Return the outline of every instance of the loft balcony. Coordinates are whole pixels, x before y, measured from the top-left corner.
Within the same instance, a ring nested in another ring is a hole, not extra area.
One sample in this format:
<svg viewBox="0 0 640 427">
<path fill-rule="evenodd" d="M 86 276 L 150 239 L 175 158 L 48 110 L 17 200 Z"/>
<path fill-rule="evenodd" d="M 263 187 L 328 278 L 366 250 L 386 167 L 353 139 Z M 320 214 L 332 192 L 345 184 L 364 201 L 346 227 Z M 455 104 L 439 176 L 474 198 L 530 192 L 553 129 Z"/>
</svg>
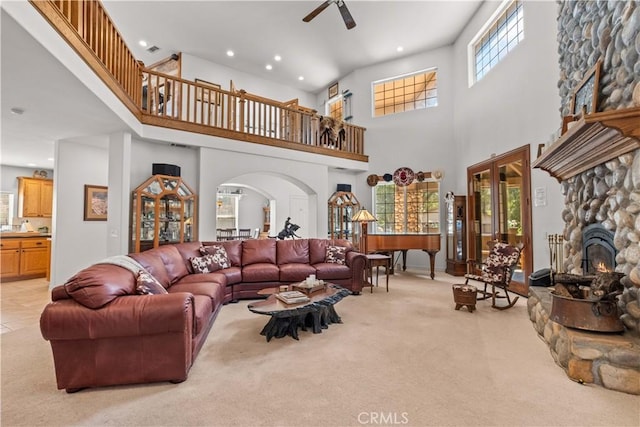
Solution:
<svg viewBox="0 0 640 427">
<path fill-rule="evenodd" d="M 226 90 L 148 69 L 134 57 L 100 2 L 96 0 L 40 0 L 30 2 L 101 79 L 142 124 L 226 138 L 234 140 L 367 162 L 369 157 L 364 154 L 364 136 L 365 128 L 318 115 L 316 111 L 299 105 L 297 100 L 282 102 L 266 98 L 233 88 Z"/>
</svg>

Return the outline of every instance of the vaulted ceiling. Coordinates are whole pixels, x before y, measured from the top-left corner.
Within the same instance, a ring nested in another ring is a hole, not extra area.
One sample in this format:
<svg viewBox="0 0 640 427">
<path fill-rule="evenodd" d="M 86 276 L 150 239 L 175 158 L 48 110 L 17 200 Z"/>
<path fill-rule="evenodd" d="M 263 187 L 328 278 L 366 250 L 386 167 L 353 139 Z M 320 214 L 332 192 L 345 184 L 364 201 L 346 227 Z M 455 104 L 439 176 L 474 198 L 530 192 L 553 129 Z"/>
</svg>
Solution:
<svg viewBox="0 0 640 427">
<path fill-rule="evenodd" d="M 346 28 L 336 4 L 331 4 L 310 22 L 304 23 L 301 19 L 321 4 L 323 0 L 295 1 L 104 1 L 105 7 L 136 57 L 148 66 L 180 51 L 247 73 L 313 93 L 325 90 L 332 83 L 356 69 L 452 44 L 483 1 L 479 0 L 465 1 L 345 1 L 357 26 L 350 30 Z M 2 18 L 2 164 L 22 166 L 32 163 L 41 168 L 52 167 L 45 159 L 53 157 L 53 140 L 107 132 L 119 123 L 113 115 L 52 56 L 3 11 Z M 25 114 L 18 116 L 11 113 L 10 108 L 24 108 Z M 153 53 L 146 51 L 150 45 L 160 48 Z M 139 40 L 146 40 L 148 47 L 140 47 Z M 228 49 L 234 51 L 234 57 L 227 56 Z M 275 62 L 274 55 L 280 55 L 282 59 Z M 272 71 L 265 68 L 267 64 L 272 64 Z"/>
</svg>

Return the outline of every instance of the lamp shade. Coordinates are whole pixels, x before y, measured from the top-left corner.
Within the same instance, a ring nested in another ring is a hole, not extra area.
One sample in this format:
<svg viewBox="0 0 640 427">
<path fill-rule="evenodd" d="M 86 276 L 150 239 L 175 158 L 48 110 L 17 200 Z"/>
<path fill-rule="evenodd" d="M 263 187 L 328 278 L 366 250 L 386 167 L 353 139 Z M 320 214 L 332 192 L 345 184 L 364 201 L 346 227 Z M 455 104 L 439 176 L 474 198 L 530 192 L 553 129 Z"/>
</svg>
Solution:
<svg viewBox="0 0 640 427">
<path fill-rule="evenodd" d="M 366 210 L 366 208 L 362 207 L 359 211 L 354 214 L 352 218 L 352 221 L 357 222 L 370 222 L 377 221 L 377 220 L 371 213 Z"/>
</svg>

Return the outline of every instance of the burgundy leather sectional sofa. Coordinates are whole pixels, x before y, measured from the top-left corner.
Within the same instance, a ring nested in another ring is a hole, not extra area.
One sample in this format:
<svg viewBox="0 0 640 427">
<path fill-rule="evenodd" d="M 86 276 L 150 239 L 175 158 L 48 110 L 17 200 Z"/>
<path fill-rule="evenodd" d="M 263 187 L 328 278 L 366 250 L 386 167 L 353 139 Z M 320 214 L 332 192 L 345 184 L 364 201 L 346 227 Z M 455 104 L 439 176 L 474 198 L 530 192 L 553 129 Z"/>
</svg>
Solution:
<svg viewBox="0 0 640 427">
<path fill-rule="evenodd" d="M 40 322 L 42 336 L 51 342 L 58 388 L 71 392 L 90 387 L 164 381 L 179 382 L 184 381 L 215 319 L 223 304 L 245 298 L 256 298 L 260 289 L 301 281 L 313 273 L 320 279 L 341 285 L 356 294 L 360 293 L 364 282 L 365 257 L 354 250 L 348 240 L 310 239 L 283 240 L 268 239 L 218 242 L 192 242 L 164 246 L 128 256 L 152 275 L 168 293 L 141 296 L 136 291 L 137 275 L 132 269 L 109 262 L 95 264 L 79 272 L 65 283 L 52 289 L 52 302 L 45 307 Z M 203 256 L 202 247 L 224 246 L 230 266 L 213 272 L 195 274 L 191 259 Z M 344 259 L 339 263 L 329 255 L 328 249 L 344 249 Z"/>
</svg>

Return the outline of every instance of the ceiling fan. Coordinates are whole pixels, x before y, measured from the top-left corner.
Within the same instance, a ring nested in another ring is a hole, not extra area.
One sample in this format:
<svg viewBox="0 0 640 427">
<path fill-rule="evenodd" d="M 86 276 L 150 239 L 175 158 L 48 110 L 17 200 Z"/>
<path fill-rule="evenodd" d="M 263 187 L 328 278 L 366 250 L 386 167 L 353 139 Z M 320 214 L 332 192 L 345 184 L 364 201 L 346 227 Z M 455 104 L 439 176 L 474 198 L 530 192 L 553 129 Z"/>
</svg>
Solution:
<svg viewBox="0 0 640 427">
<path fill-rule="evenodd" d="M 302 19 L 305 22 L 309 22 L 319 14 L 325 9 L 332 3 L 335 3 L 338 7 L 343 19 L 347 29 L 355 28 L 356 24 L 345 3 L 343 0 L 327 0 L 319 6 L 314 10 Z"/>
</svg>

